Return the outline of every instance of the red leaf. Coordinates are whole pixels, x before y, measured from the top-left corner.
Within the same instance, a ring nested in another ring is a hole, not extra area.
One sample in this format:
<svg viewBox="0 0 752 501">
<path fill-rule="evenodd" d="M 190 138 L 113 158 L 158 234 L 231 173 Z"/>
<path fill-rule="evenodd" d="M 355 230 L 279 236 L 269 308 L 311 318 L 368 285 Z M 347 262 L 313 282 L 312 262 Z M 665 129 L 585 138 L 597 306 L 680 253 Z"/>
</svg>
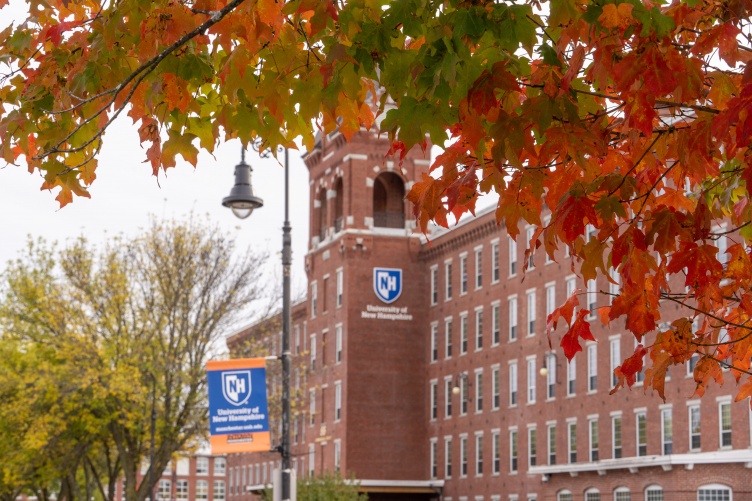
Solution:
<svg viewBox="0 0 752 501">
<path fill-rule="evenodd" d="M 647 353 L 647 349 L 642 344 L 638 344 L 632 356 L 631 356 L 624 361 L 621 366 L 617 367 L 614 372 L 618 379 L 616 386 L 611 390 L 610 394 L 615 393 L 620 388 L 626 386 L 630 387 L 635 383 L 637 374 L 643 370 L 644 358 Z"/>
<path fill-rule="evenodd" d="M 582 351 L 582 348 L 579 342 L 579 338 L 592 341 L 596 341 L 590 330 L 590 324 L 583 318 L 591 313 L 589 310 L 580 310 L 574 323 L 565 335 L 563 336 L 560 344 L 564 351 L 565 355 L 570 362 L 578 351 Z"/>
</svg>

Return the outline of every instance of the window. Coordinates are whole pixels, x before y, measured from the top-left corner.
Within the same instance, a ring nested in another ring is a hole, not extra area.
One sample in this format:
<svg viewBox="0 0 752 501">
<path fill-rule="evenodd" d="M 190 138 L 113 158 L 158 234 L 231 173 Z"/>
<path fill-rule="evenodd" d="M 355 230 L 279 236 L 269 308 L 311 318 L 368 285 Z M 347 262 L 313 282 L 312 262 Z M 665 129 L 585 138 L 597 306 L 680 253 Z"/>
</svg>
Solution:
<svg viewBox="0 0 752 501">
<path fill-rule="evenodd" d="M 342 325 L 337 325 L 335 328 L 335 363 L 337 364 L 342 361 L 342 344 L 343 340 L 342 335 Z"/>
<path fill-rule="evenodd" d="M 431 362 L 436 362 L 438 359 L 438 323 L 431 323 Z"/>
<path fill-rule="evenodd" d="M 315 471 L 315 444 L 308 444 L 308 472 L 309 476 L 313 475 Z"/>
<path fill-rule="evenodd" d="M 334 464 L 335 470 L 339 471 L 341 466 L 341 440 L 337 439 L 338 440 L 334 440 Z"/>
<path fill-rule="evenodd" d="M 721 401 L 719 404 L 719 414 L 720 436 L 720 448 L 730 448 L 732 444 L 731 409 L 731 401 Z"/>
<path fill-rule="evenodd" d="M 311 389 L 309 395 L 309 425 L 312 426 L 314 425 L 316 410 L 316 400 L 315 389 Z"/>
<path fill-rule="evenodd" d="M 461 338 L 460 343 L 460 354 L 463 355 L 467 353 L 468 347 L 468 323 L 467 312 L 460 313 L 460 334 Z"/>
<path fill-rule="evenodd" d="M 445 478 L 451 478 L 452 472 L 452 441 L 451 437 L 445 437 Z"/>
<path fill-rule="evenodd" d="M 517 394 L 518 382 L 517 378 L 518 374 L 517 365 L 516 361 L 509 363 L 509 385 L 510 399 L 509 406 L 517 406 Z"/>
<path fill-rule="evenodd" d="M 477 371 L 475 374 L 475 409 L 476 413 L 482 412 L 483 408 L 483 375 L 481 371 Z"/>
<path fill-rule="evenodd" d="M 467 460 L 467 436 L 460 436 L 460 461 L 461 459 L 460 468 L 460 476 L 463 477 L 467 476 L 468 469 Z"/>
<path fill-rule="evenodd" d="M 341 419 L 342 409 L 342 388 L 341 381 L 335 381 L 335 421 L 339 421 Z M 434 392 L 437 390 L 436 383 L 433 383 L 433 388 Z M 434 393 L 434 397 L 436 396 Z"/>
<path fill-rule="evenodd" d="M 475 313 L 476 340 L 475 347 L 476 351 L 482 349 L 483 345 L 483 312 L 482 307 L 478 307 L 480 308 L 476 308 Z"/>
<path fill-rule="evenodd" d="M 637 445 L 637 456 L 647 456 L 647 444 L 646 421 L 646 412 L 637 412 L 636 415 L 636 423 Z"/>
<path fill-rule="evenodd" d="M 599 489 L 592 488 L 588 489 L 585 493 L 585 501 L 601 501 Z"/>
<path fill-rule="evenodd" d="M 688 407 L 689 417 L 689 444 L 691 450 L 696 451 L 701 449 L 701 438 L 700 415 L 700 404 L 693 404 Z"/>
<path fill-rule="evenodd" d="M 226 497 L 226 491 L 225 482 L 221 480 L 215 480 L 213 484 L 213 501 L 223 501 Z"/>
<path fill-rule="evenodd" d="M 552 423 L 547 425 L 547 437 L 548 459 L 548 465 L 556 465 L 556 423 Z"/>
<path fill-rule="evenodd" d="M 450 376 L 445 379 L 445 418 L 448 418 L 452 416 L 452 402 L 453 386 L 452 381 Z"/>
<path fill-rule="evenodd" d="M 588 280 L 586 285 L 587 287 L 587 308 L 590 312 L 589 317 L 594 319 L 596 315 L 597 305 L 597 298 L 598 292 L 596 280 Z"/>
<path fill-rule="evenodd" d="M 295 353 L 296 355 L 300 355 L 300 327 L 299 325 L 295 325 L 294 329 L 295 347 Z"/>
<path fill-rule="evenodd" d="M 436 420 L 438 415 L 438 381 L 430 381 L 430 396 L 431 416 L 431 420 Z"/>
<path fill-rule="evenodd" d="M 517 472 L 518 468 L 518 434 L 517 429 L 510 429 L 510 472 Z"/>
<path fill-rule="evenodd" d="M 431 292 L 431 305 L 434 305 L 438 304 L 438 265 L 433 265 L 430 270 Z"/>
<path fill-rule="evenodd" d="M 620 335 L 615 335 L 610 340 L 610 360 L 611 382 L 611 386 L 615 387 L 618 382 L 618 378 L 616 376 L 614 372 L 617 367 L 621 365 L 620 342 Z"/>
<path fill-rule="evenodd" d="M 697 492 L 697 501 L 732 501 L 732 492 L 730 488 L 719 484 L 711 484 L 709 485 L 705 485 L 700 487 Z"/>
<path fill-rule="evenodd" d="M 662 445 L 662 454 L 667 455 L 672 454 L 673 435 L 672 416 L 672 409 L 668 408 L 661 409 Z"/>
<path fill-rule="evenodd" d="M 430 442 L 430 475 L 432 479 L 436 479 L 438 476 L 438 444 L 437 439 L 433 438 Z"/>
<path fill-rule="evenodd" d="M 645 361 L 645 357 L 643 357 L 643 369 L 639 372 L 635 374 L 635 384 L 640 385 L 642 385 L 645 378 L 645 368 L 646 366 Z M 639 344 L 639 343 L 635 338 L 635 349 Z"/>
<path fill-rule="evenodd" d="M 535 426 L 529 426 L 528 429 L 528 447 L 529 451 L 528 456 L 529 462 L 529 466 L 535 466 L 537 462 L 537 431 Z"/>
<path fill-rule="evenodd" d="M 478 289 L 482 287 L 482 248 L 475 248 L 475 288 Z"/>
<path fill-rule="evenodd" d="M 496 283 L 500 280 L 499 263 L 499 244 L 498 239 L 491 242 L 491 248 L 492 270 L 492 283 Z"/>
<path fill-rule="evenodd" d="M 573 501 L 572 493 L 567 490 L 566 490 L 558 492 L 556 500 L 559 501 Z"/>
<path fill-rule="evenodd" d="M 452 283 L 451 279 L 452 271 L 452 264 L 450 260 L 445 263 L 445 300 L 450 300 L 452 297 Z"/>
<path fill-rule="evenodd" d="M 511 342 L 517 339 L 517 295 L 512 296 L 508 299 L 509 321 L 509 338 Z"/>
<path fill-rule="evenodd" d="M 208 482 L 204 480 L 198 480 L 195 484 L 195 491 L 196 489 L 195 498 L 197 500 L 208 500 Z"/>
<path fill-rule="evenodd" d="M 631 501 L 631 493 L 629 489 L 625 487 L 618 487 L 614 492 L 614 501 Z"/>
<path fill-rule="evenodd" d="M 452 354 L 452 319 L 448 317 L 445 321 L 445 358 L 451 358 Z"/>
<path fill-rule="evenodd" d="M 617 270 L 611 267 L 609 274 L 613 282 L 609 281 L 609 305 L 613 303 L 613 301 L 620 293 L 620 283 L 621 277 Z"/>
<path fill-rule="evenodd" d="M 500 342 L 500 305 L 498 301 L 492 304 L 492 345 L 498 345 Z"/>
<path fill-rule="evenodd" d="M 496 410 L 500 408 L 500 370 L 498 366 L 494 366 L 492 369 L 492 378 L 491 382 L 492 388 L 492 409 Z"/>
<path fill-rule="evenodd" d="M 343 302 L 343 271 L 341 268 L 336 270 L 336 307 L 338 308 L 342 306 Z"/>
<path fill-rule="evenodd" d="M 497 429 L 492 432 L 492 446 L 493 474 L 500 474 L 500 446 L 501 448 L 500 439 L 500 433 Z"/>
<path fill-rule="evenodd" d="M 162 479 L 158 481 L 157 490 L 157 500 L 169 500 L 172 498 L 171 493 L 171 481 L 166 479 Z"/>
<path fill-rule="evenodd" d="M 618 459 L 622 457 L 622 419 L 621 415 L 617 415 L 612 417 L 612 426 L 613 448 L 613 458 Z"/>
<path fill-rule="evenodd" d="M 463 373 L 460 378 L 460 395 L 461 407 L 460 411 L 462 416 L 466 415 L 468 410 L 469 386 L 468 376 L 467 373 Z"/>
<path fill-rule="evenodd" d="M 509 237 L 508 241 L 509 245 L 509 276 L 516 276 L 517 266 L 517 244 L 515 240 Z"/>
<path fill-rule="evenodd" d="M 310 368 L 311 370 L 315 370 L 316 362 L 316 335 L 314 334 L 315 335 L 311 335 L 310 342 Z"/>
<path fill-rule="evenodd" d="M 479 476 L 483 474 L 483 438 L 482 434 L 476 434 L 475 438 L 476 460 L 476 476 Z"/>
<path fill-rule="evenodd" d="M 214 476 L 224 476 L 226 473 L 226 459 L 222 457 L 215 457 L 214 462 Z"/>
<path fill-rule="evenodd" d="M 576 422 L 568 422 L 568 443 L 569 459 L 569 463 L 577 463 L 577 437 Z"/>
<path fill-rule="evenodd" d="M 546 315 L 550 315 L 556 307 L 556 301 L 555 296 L 556 288 L 555 283 L 552 282 L 545 285 L 546 297 Z"/>
<path fill-rule="evenodd" d="M 528 269 L 531 270 L 535 268 L 534 255 L 535 248 L 529 244 L 532 239 L 535 231 L 535 227 L 528 227 L 526 230 L 526 240 L 525 244 L 528 251 Z"/>
<path fill-rule="evenodd" d="M 645 491 L 645 501 L 663 501 L 663 491 L 661 487 L 657 486 L 649 486 Z"/>
<path fill-rule="evenodd" d="M 589 419 L 589 439 L 590 453 L 589 455 L 591 463 L 599 460 L 599 445 L 598 420 L 593 418 Z"/>
<path fill-rule="evenodd" d="M 317 289 L 317 282 L 313 281 L 311 284 L 311 318 L 315 318 L 317 313 L 318 298 Z"/>
<path fill-rule="evenodd" d="M 591 344 L 587 346 L 588 360 L 588 391 L 593 392 L 597 390 L 597 344 Z"/>
<path fill-rule="evenodd" d="M 460 294 L 463 295 L 467 293 L 467 285 L 468 280 L 467 271 L 467 253 L 460 255 Z"/>
<path fill-rule="evenodd" d="M 209 471 L 209 457 L 196 457 L 196 475 L 208 475 Z"/>
<path fill-rule="evenodd" d="M 534 356 L 531 358 L 527 358 L 527 385 L 528 389 L 527 396 L 527 403 L 530 404 L 535 403 L 536 399 L 536 382 L 537 378 L 536 367 L 536 362 Z"/>
<path fill-rule="evenodd" d="M 527 291 L 527 325 L 528 329 L 527 334 L 529 336 L 535 335 L 536 305 L 536 294 L 535 290 Z"/>
<path fill-rule="evenodd" d="M 576 358 L 572 358 L 567 364 L 567 395 L 570 396 L 575 395 L 576 385 Z"/>
<path fill-rule="evenodd" d="M 181 500 L 187 500 L 189 496 L 189 485 L 187 480 L 178 480 L 176 484 L 176 499 Z"/>
<path fill-rule="evenodd" d="M 557 359 L 555 353 L 549 353 L 545 355 L 546 381 L 547 392 L 546 396 L 548 400 L 555 399 L 555 392 L 557 377 Z"/>
</svg>

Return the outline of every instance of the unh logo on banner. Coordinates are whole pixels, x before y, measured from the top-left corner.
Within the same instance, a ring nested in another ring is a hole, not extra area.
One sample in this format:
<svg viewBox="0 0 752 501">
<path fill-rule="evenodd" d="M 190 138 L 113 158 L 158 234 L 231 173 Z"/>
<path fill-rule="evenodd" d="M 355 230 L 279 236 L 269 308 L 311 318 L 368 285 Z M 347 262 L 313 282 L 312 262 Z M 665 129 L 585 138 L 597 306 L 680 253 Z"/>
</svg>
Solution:
<svg viewBox="0 0 752 501">
<path fill-rule="evenodd" d="M 222 390 L 224 398 L 232 405 L 239 406 L 247 402 L 251 395 L 251 374 L 250 370 L 242 370 L 238 371 L 222 372 Z"/>
<path fill-rule="evenodd" d="M 375 293 L 380 300 L 388 304 L 394 302 L 400 295 L 402 291 L 402 269 L 380 268 L 374 268 L 373 283 Z"/>
</svg>

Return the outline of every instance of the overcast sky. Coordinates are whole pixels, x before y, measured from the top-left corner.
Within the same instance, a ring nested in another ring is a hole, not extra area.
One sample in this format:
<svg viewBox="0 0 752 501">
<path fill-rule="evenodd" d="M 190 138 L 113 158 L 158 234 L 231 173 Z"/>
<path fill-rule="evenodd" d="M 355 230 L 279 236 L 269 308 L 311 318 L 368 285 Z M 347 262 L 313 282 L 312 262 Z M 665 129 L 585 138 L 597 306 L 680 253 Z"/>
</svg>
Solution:
<svg viewBox="0 0 752 501">
<path fill-rule="evenodd" d="M 234 167 L 240 160 L 240 142 L 234 141 L 220 145 L 214 156 L 201 153 L 196 170 L 179 156 L 177 167 L 154 178 L 149 164 L 145 164 L 145 150 L 139 145 L 137 130 L 128 117 L 122 116 L 105 135 L 105 144 L 100 154 L 96 180 L 90 190 L 92 199 L 75 198 L 73 203 L 61 209 L 55 199 L 57 191 L 39 191 L 43 180 L 38 173 L 29 174 L 24 166 L 0 166 L 0 269 L 22 252 L 29 237 L 41 237 L 62 243 L 83 234 L 93 242 L 102 242 L 117 234 L 134 235 L 147 226 L 152 216 L 159 218 L 184 218 L 191 213 L 218 224 L 226 231 L 236 235 L 240 249 L 250 248 L 270 255 L 272 268 L 266 278 L 274 285 L 281 280 L 281 258 L 284 184 L 283 169 L 274 159 L 260 160 L 254 152 L 249 152 L 245 159 L 254 167 L 253 184 L 255 193 L 264 200 L 264 206 L 244 221 L 236 219 L 230 210 L 221 205 L 222 198 L 228 195 L 234 181 Z M 293 251 L 293 292 L 303 293 L 305 286 L 303 262 L 308 240 L 308 173 L 298 151 L 290 150 L 291 182 L 290 199 Z M 10 6 L 0 10 L 0 30 L 11 20 L 25 17 L 22 2 L 13 1 Z"/>
</svg>

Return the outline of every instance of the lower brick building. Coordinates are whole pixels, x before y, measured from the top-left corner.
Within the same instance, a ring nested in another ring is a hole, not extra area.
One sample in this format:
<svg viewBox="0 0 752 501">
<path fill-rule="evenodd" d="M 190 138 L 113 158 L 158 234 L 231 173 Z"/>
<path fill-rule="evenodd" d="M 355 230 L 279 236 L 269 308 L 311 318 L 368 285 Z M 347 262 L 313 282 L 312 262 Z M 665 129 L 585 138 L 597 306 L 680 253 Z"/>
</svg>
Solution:
<svg viewBox="0 0 752 501">
<path fill-rule="evenodd" d="M 587 344 L 570 364 L 559 350 L 550 350 L 545 324 L 547 314 L 578 288 L 589 311 L 607 305 L 620 288 L 604 276 L 584 284 L 563 249 L 556 259 L 532 255 L 526 273 L 521 271 L 530 228 L 520 228 L 522 235 L 516 242 L 496 223 L 492 209 L 426 238 L 416 231 L 404 195 L 429 165 L 419 152 L 410 153 L 401 165 L 384 160 L 385 140 L 372 131 L 362 130 L 348 144 L 340 134 L 324 135 L 305 159 L 310 171 L 310 240 L 307 258 L 308 296 L 293 307 L 292 346 L 295 357 L 292 383 L 297 395 L 292 426 L 293 465 L 299 477 L 337 470 L 356 479 L 372 499 L 442 499 L 446 501 L 736 501 L 752 499 L 752 418 L 748 402 L 733 403 L 736 385 L 711 386 L 702 398 L 694 398 L 693 361 L 686 367 L 672 367 L 666 386 L 666 402 L 642 388 L 642 374 L 634 388 L 609 395 L 614 386 L 613 369 L 635 350 L 636 340 L 621 322 L 592 324 L 597 342 Z M 275 452 L 228 456 L 228 499 L 247 501 L 269 480 L 280 459 Z M 259 338 L 279 347 L 280 334 L 277 321 L 271 318 L 228 337 L 228 346 L 235 355 L 252 355 Z M 680 312 L 670 303 L 661 308 L 662 321 L 671 321 Z M 557 348 L 563 328 L 551 334 L 551 345 Z"/>
</svg>

